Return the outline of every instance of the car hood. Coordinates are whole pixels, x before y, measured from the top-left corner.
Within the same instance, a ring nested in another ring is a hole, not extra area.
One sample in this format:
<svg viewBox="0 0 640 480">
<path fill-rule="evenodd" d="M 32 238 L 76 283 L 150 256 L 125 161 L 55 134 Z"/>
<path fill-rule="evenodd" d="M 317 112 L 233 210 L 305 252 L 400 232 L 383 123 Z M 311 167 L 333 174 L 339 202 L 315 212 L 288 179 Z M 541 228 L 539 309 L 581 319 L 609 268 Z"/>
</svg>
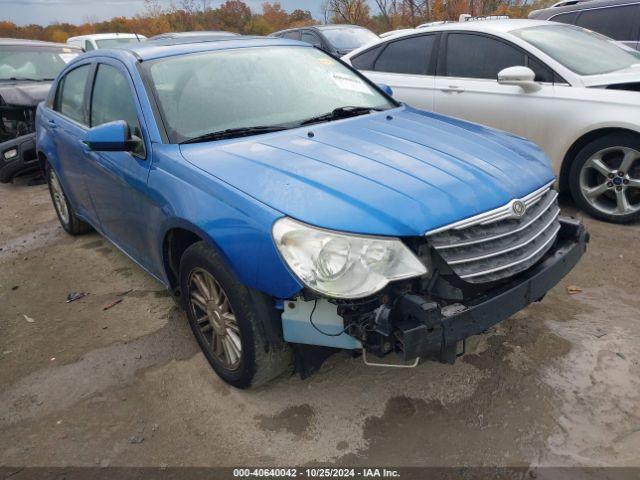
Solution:
<svg viewBox="0 0 640 480">
<path fill-rule="evenodd" d="M 205 143 L 180 145 L 182 154 L 192 164 L 284 214 L 309 224 L 331 229 L 366 234 L 416 236 L 435 228 L 502 206 L 512 199 L 522 197 L 554 179 L 547 159 L 535 145 L 523 139 L 481 126 L 402 106 L 397 109 L 291 130 L 246 138 Z"/>
<path fill-rule="evenodd" d="M 20 106 L 35 106 L 46 99 L 52 82 L 27 82 L 5 83 L 0 83 L 0 96 L 7 105 Z"/>
</svg>

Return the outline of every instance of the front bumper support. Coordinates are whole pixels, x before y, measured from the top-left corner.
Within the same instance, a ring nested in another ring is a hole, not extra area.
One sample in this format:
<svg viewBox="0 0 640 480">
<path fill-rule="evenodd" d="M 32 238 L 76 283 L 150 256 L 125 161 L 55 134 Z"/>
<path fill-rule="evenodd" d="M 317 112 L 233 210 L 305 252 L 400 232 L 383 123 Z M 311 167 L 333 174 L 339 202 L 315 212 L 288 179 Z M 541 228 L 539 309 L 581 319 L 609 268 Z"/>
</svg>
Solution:
<svg viewBox="0 0 640 480">
<path fill-rule="evenodd" d="M 567 218 L 561 218 L 561 228 L 555 245 L 547 256 L 534 267 L 513 278 L 511 282 L 484 293 L 479 297 L 470 302 L 458 303 L 442 307 L 417 294 L 406 294 L 397 299 L 391 313 L 395 325 L 398 329 L 399 351 L 404 360 L 410 361 L 418 357 L 433 357 L 442 362 L 451 363 L 455 360 L 458 343 L 470 336 L 481 333 L 519 311 L 531 303 L 542 299 L 546 293 L 558 283 L 578 262 L 586 250 L 589 237 L 581 222 Z"/>
</svg>

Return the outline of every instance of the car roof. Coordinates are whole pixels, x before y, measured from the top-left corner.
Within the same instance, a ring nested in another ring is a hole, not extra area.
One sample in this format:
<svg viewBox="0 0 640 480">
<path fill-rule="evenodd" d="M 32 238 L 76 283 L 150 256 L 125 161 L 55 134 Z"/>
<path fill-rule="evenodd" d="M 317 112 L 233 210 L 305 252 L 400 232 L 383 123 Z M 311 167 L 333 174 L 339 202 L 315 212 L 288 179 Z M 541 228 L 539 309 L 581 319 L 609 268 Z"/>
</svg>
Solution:
<svg viewBox="0 0 640 480">
<path fill-rule="evenodd" d="M 140 61 L 146 61 L 161 58 L 195 53 L 253 47 L 282 46 L 296 46 L 312 48 L 309 44 L 303 42 L 275 37 L 239 36 L 219 36 L 221 37 L 201 40 L 171 39 L 145 42 L 124 45 L 115 49 L 104 49 L 92 51 L 82 57 L 104 55 L 110 52 L 128 52 L 133 55 Z"/>
<path fill-rule="evenodd" d="M 160 38 L 181 38 L 196 37 L 219 36 L 239 36 L 239 34 L 232 32 L 225 31 L 219 30 L 221 31 L 196 31 L 174 32 L 170 32 L 159 34 L 149 38 L 149 40 L 152 40 Z"/>
<path fill-rule="evenodd" d="M 90 34 L 71 37 L 68 38 L 67 41 L 72 40 L 76 40 L 93 39 L 97 40 L 102 39 L 127 38 L 147 38 L 143 35 L 132 33 L 121 33 L 113 32 L 115 33 L 110 33 Z"/>
<path fill-rule="evenodd" d="M 0 45 L 7 46 L 22 46 L 45 47 L 49 47 L 70 48 L 78 50 L 82 50 L 77 47 L 69 45 L 65 43 L 60 43 L 50 42 L 35 40 L 19 39 L 11 38 L 0 38 Z"/>
<path fill-rule="evenodd" d="M 548 18 L 564 12 L 569 12 L 600 7 L 614 6 L 638 3 L 638 0 L 572 0 L 570 4 L 564 5 L 553 6 L 531 12 L 531 18 Z"/>
<path fill-rule="evenodd" d="M 367 28 L 358 25 L 346 24 L 315 24 L 317 25 L 312 25 L 290 28 L 285 29 L 274 32 L 269 35 L 277 35 L 286 32 L 302 30 L 307 29 L 316 29 L 320 31 L 324 30 L 337 29 L 343 28 L 346 29 L 351 29 L 356 28 L 361 29 L 365 29 Z"/>
<path fill-rule="evenodd" d="M 321 31 L 324 30 L 343 28 L 346 29 L 358 28 L 361 29 L 366 29 L 366 27 L 358 26 L 360 25 L 346 24 L 325 24 L 321 25 L 314 25 L 314 27 Z"/>
<path fill-rule="evenodd" d="M 537 26 L 550 25 L 548 24 L 558 25 L 558 22 L 550 22 L 542 20 L 522 19 L 503 19 L 499 20 L 483 20 L 460 22 L 454 22 L 441 25 L 413 29 L 405 31 L 400 31 L 396 34 L 391 36 L 385 37 L 385 41 L 392 38 L 396 39 L 400 37 L 419 33 L 454 30 L 459 31 L 471 31 L 489 33 L 507 33 L 518 29 Z"/>
</svg>

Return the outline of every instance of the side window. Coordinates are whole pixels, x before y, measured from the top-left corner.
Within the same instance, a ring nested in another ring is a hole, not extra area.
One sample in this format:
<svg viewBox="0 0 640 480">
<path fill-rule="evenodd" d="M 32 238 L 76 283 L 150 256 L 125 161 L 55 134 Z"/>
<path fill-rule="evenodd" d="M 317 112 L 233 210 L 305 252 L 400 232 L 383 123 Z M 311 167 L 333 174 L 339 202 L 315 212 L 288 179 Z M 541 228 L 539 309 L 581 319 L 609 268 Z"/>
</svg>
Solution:
<svg viewBox="0 0 640 480">
<path fill-rule="evenodd" d="M 306 31 L 302 31 L 301 38 L 302 41 L 310 44 L 319 48 L 322 48 L 322 43 L 320 39 L 315 33 L 308 31 L 304 30 Z"/>
<path fill-rule="evenodd" d="M 532 57 L 528 57 L 528 67 L 535 72 L 535 81 L 537 82 L 554 83 L 554 74 L 552 70 L 548 67 L 538 60 Z"/>
<path fill-rule="evenodd" d="M 578 12 L 573 11 L 575 12 L 570 12 L 559 14 L 549 18 L 549 20 L 567 24 L 571 24 L 575 25 L 577 20 Z"/>
<path fill-rule="evenodd" d="M 448 35 L 447 40 L 445 75 L 456 77 L 490 79 L 496 80 L 499 71 L 505 68 L 513 66 L 525 66 L 525 54 L 515 48 L 501 41 L 483 36 L 477 35 L 452 33 Z"/>
<path fill-rule="evenodd" d="M 356 56 L 351 59 L 351 63 L 354 68 L 362 70 L 373 70 L 374 67 L 373 64 L 377 57 L 379 53 L 385 45 L 383 44 L 368 50 Z"/>
<path fill-rule="evenodd" d="M 118 120 L 124 120 L 129 126 L 132 134 L 141 137 L 141 133 L 136 110 L 134 100 L 130 86 L 125 77 L 118 69 L 106 64 L 99 64 L 94 83 L 91 102 L 90 117 L 90 124 L 92 127 Z"/>
<path fill-rule="evenodd" d="M 436 35 L 421 35 L 391 42 L 387 46 L 375 62 L 374 71 L 409 74 L 427 74 L 431 58 Z"/>
<path fill-rule="evenodd" d="M 85 51 L 89 51 L 94 50 L 94 47 L 91 41 L 86 39 L 84 47 Z"/>
<path fill-rule="evenodd" d="M 84 103 L 85 93 L 88 75 L 90 71 L 90 65 L 83 65 L 71 71 L 65 75 L 59 85 L 55 103 L 55 110 L 75 121 L 82 124 L 86 124 Z"/>
<path fill-rule="evenodd" d="M 640 5 L 627 5 L 580 11 L 576 25 L 592 30 L 619 41 L 634 40 L 638 37 L 636 36 L 637 29 L 636 16 L 640 8 Z"/>
</svg>

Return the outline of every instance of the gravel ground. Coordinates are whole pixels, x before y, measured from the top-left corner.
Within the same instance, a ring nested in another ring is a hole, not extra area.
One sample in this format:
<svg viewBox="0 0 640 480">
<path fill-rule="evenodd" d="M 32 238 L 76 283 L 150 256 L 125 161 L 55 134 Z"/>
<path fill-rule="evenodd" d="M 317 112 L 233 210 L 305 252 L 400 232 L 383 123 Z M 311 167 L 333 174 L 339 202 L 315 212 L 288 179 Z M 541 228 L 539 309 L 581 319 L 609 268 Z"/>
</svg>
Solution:
<svg viewBox="0 0 640 480">
<path fill-rule="evenodd" d="M 414 369 L 400 370 L 365 367 L 361 360 L 338 354 L 329 359 L 318 373 L 305 381 L 295 377 L 281 378 L 255 391 L 237 391 L 218 381 L 201 354 L 183 316 L 161 286 L 96 233 L 72 239 L 59 227 L 45 186 L 28 187 L 23 179 L 12 185 L 0 185 L 0 466 L 211 466 L 316 464 L 422 466 L 528 466 L 533 465 L 640 466 L 640 255 L 638 247 L 640 225 L 615 226 L 584 218 L 593 240 L 579 266 L 540 303 L 531 306 L 479 338 L 477 345 L 453 366 L 425 362 Z M 68 292 L 89 291 L 88 297 L 66 304 Z M 117 299 L 124 300 L 105 312 L 101 307 Z M 579 293 L 568 294 L 567 286 L 580 286 Z M 565 214 L 576 214 L 570 205 L 564 206 Z"/>
</svg>

